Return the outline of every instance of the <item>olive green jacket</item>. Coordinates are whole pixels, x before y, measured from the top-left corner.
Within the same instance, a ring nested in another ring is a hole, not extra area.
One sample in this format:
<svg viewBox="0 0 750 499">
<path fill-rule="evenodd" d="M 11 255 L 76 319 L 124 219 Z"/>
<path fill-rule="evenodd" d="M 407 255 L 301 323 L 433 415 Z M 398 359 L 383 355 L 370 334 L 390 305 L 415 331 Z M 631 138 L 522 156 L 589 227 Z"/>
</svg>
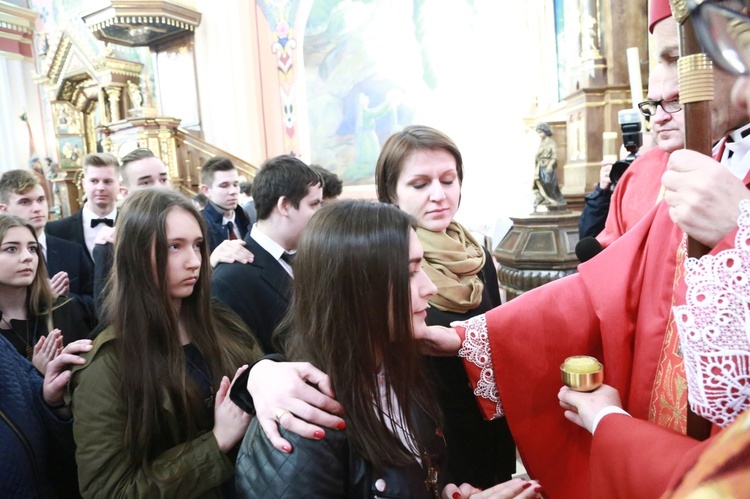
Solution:
<svg viewBox="0 0 750 499">
<path fill-rule="evenodd" d="M 85 355 L 88 363 L 74 368 L 70 385 L 74 421 L 73 430 L 77 447 L 76 456 L 81 493 L 84 498 L 159 497 L 181 498 L 196 497 L 222 497 L 221 485 L 234 475 L 234 462 L 220 450 L 212 432 L 208 431 L 189 442 L 182 443 L 165 451 L 151 462 L 151 471 L 158 481 L 140 468 L 134 470 L 128 465 L 127 446 L 124 438 L 126 422 L 124 400 L 119 396 L 118 383 L 119 370 L 113 327 L 108 327 L 95 340 L 91 351 Z M 170 428 L 178 428 L 182 421 L 170 403 L 166 400 L 162 406 L 167 415 Z M 172 436 L 177 442 L 176 430 Z"/>
</svg>

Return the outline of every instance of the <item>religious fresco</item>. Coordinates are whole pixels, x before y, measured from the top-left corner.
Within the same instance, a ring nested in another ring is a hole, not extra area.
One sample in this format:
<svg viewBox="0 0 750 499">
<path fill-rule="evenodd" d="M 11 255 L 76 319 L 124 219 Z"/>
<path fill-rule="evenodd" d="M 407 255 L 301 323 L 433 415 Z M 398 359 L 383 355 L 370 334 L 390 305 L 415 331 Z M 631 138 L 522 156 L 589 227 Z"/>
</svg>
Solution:
<svg viewBox="0 0 750 499">
<path fill-rule="evenodd" d="M 313 2 L 305 28 L 304 51 L 308 115 L 310 126 L 311 160 L 328 168 L 342 178 L 346 184 L 373 184 L 375 164 L 384 140 L 392 133 L 412 123 L 420 94 L 430 93 L 440 84 L 430 66 L 430 55 L 425 44 L 425 23 L 429 22 L 423 1 L 406 2 L 397 0 L 328 0 Z"/>
<path fill-rule="evenodd" d="M 81 113 L 74 108 L 67 102 L 57 102 L 52 105 L 55 122 L 55 127 L 56 135 L 66 135 L 70 134 L 81 135 L 83 132 Z"/>
<path fill-rule="evenodd" d="M 375 164 L 383 143 L 390 134 L 414 123 L 428 124 L 444 130 L 456 139 L 460 138 L 459 128 L 475 127 L 474 117 L 479 117 L 483 123 L 494 121 L 494 109 L 502 106 L 496 101 L 479 108 L 486 90 L 483 75 L 488 77 L 486 57 L 492 57 L 490 48 L 497 43 L 498 36 L 485 27 L 502 12 L 510 16 L 509 10 L 492 1 L 456 0 L 449 3 L 432 0 L 317 0 L 312 3 L 306 22 L 303 42 L 307 117 L 309 128 L 311 162 L 322 165 L 340 176 L 347 185 L 364 185 L 374 183 Z M 495 54 L 495 61 L 517 56 Z M 492 133 L 484 128 L 482 134 Z"/>
<path fill-rule="evenodd" d="M 385 139 L 394 132 L 419 120 L 437 125 L 435 115 L 452 116 L 456 111 L 444 109 L 439 113 L 437 107 L 449 95 L 455 97 L 466 89 L 460 68 L 475 58 L 477 48 L 489 42 L 494 35 L 481 29 L 481 25 L 497 15 L 499 7 L 495 3 L 472 0 L 458 0 L 449 4 L 432 0 L 317 0 L 256 0 L 274 35 L 270 50 L 276 55 L 285 153 L 304 156 L 338 174 L 347 185 L 373 184 L 376 158 Z M 300 130 L 308 140 L 301 144 Z"/>
</svg>

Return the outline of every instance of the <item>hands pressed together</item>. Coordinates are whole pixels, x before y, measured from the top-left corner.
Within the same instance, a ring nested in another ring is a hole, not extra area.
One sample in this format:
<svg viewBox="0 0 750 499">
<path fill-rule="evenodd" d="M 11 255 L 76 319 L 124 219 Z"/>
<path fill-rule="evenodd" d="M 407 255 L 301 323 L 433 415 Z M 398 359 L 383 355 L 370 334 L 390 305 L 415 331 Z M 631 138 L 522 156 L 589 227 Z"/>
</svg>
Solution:
<svg viewBox="0 0 750 499">
<path fill-rule="evenodd" d="M 599 186 L 601 190 L 607 190 L 611 185 L 610 173 L 612 168 L 613 164 L 612 162 L 603 162 L 600 171 L 600 175 Z"/>
<path fill-rule="evenodd" d="M 65 296 L 69 293 L 70 287 L 70 281 L 67 272 L 61 271 L 54 276 L 50 278 L 49 282 L 52 293 L 54 298 L 56 299 L 60 296 Z"/>
<path fill-rule="evenodd" d="M 115 228 L 103 225 L 99 230 L 93 244 L 105 244 L 110 243 L 114 244 L 115 234 Z"/>
<path fill-rule="evenodd" d="M 59 329 L 55 329 L 46 336 L 41 336 L 33 348 L 32 363 L 40 373 L 45 374 L 49 363 L 55 358 L 61 354 L 63 350 L 62 344 L 63 340 L 62 335 Z"/>
</svg>

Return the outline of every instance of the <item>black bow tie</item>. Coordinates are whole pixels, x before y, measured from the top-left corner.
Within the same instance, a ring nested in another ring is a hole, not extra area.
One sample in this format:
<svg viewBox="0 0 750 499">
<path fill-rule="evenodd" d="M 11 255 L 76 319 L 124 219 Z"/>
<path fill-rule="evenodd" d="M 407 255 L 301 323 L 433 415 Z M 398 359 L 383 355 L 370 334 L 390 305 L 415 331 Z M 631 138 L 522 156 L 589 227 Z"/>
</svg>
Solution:
<svg viewBox="0 0 750 499">
<path fill-rule="evenodd" d="M 106 218 L 97 218 L 91 220 L 91 228 L 95 228 L 98 225 L 103 223 L 104 224 L 110 227 L 114 227 L 114 222 L 112 219 Z"/>
</svg>

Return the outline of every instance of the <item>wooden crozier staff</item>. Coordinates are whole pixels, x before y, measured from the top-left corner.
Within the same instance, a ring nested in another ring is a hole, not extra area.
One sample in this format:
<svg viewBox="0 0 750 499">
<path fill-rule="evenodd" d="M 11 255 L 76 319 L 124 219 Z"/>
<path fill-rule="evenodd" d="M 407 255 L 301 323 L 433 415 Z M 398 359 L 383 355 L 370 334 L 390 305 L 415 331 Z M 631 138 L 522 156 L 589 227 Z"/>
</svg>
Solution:
<svg viewBox="0 0 750 499">
<path fill-rule="evenodd" d="M 712 61 L 702 52 L 702 48 L 697 38 L 687 5 L 687 0 L 669 0 L 673 15 L 679 26 L 679 34 L 678 38 L 680 53 L 678 61 L 678 74 L 680 97 L 680 102 L 684 111 L 685 141 L 685 148 L 696 151 L 710 157 L 712 153 L 712 133 L 710 104 L 714 97 Z M 710 422 L 694 413 L 688 403 L 687 414 L 687 435 L 700 440 L 705 440 L 710 436 L 711 426 Z M 687 237 L 687 257 L 699 258 L 710 251 L 709 247 L 691 237 Z M 703 0 L 695 0 L 699 4 Z"/>
<path fill-rule="evenodd" d="M 673 15 L 679 26 L 679 40 L 680 56 L 678 63 L 678 73 L 680 97 L 680 102 L 684 110 L 685 142 L 685 148 L 699 152 L 710 157 L 712 153 L 712 135 L 710 103 L 714 97 L 712 61 L 704 54 L 697 38 L 693 24 L 690 18 L 686 0 L 669 0 Z M 709 252 L 710 248 L 689 237 L 687 243 L 687 252 L 689 257 L 699 258 Z M 696 1 L 701 4 L 701 0 Z"/>
</svg>

